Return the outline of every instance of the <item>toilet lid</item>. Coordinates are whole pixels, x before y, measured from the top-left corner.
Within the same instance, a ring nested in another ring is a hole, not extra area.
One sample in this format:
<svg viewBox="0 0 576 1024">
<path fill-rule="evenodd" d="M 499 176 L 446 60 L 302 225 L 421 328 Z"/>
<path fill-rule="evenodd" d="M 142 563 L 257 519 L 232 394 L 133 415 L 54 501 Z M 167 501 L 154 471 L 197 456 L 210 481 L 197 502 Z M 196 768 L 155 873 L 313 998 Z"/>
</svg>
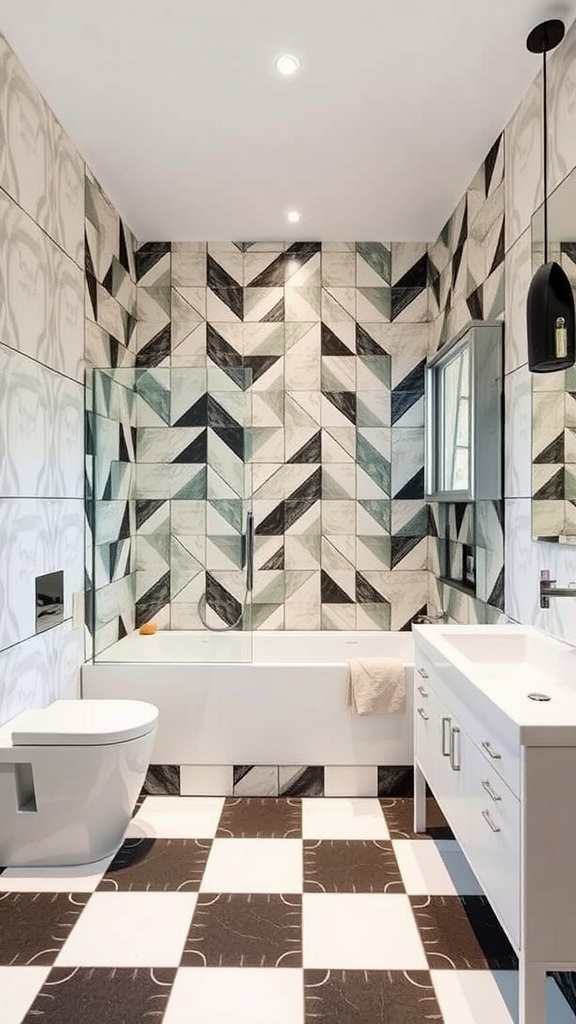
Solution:
<svg viewBox="0 0 576 1024">
<path fill-rule="evenodd" d="M 140 701 L 122 700 L 60 700 L 43 709 L 30 709 L 17 716 L 9 725 L 14 746 L 25 745 L 100 745 L 124 742 L 147 734 L 156 726 L 159 710 L 152 704 Z"/>
</svg>

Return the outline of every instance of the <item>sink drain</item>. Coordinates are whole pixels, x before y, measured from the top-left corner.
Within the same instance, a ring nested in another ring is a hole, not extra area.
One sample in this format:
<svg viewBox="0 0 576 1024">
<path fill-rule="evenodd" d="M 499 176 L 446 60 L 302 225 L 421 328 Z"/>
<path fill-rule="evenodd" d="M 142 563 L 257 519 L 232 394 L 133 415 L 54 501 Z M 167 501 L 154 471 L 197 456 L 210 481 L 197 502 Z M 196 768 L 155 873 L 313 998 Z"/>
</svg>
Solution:
<svg viewBox="0 0 576 1024">
<path fill-rule="evenodd" d="M 551 700 L 550 696 L 545 694 L 536 692 L 533 692 L 528 695 L 529 699 L 536 701 L 542 702 L 546 702 Z"/>
</svg>

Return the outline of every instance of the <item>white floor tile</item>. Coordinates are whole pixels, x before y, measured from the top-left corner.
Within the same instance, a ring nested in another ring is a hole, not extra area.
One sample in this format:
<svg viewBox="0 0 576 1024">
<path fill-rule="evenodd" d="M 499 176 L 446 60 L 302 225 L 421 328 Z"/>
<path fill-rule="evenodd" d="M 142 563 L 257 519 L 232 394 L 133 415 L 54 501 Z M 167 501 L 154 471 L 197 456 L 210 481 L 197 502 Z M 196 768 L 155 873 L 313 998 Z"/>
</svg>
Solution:
<svg viewBox="0 0 576 1024">
<path fill-rule="evenodd" d="M 56 966 L 117 967 L 163 967 L 178 966 L 191 922 L 197 899 L 197 893 L 151 892 L 98 892 L 91 897 L 56 960 Z"/>
<path fill-rule="evenodd" d="M 324 797 L 356 797 L 373 798 L 377 796 L 378 789 L 377 768 L 370 766 L 325 766 Z"/>
<path fill-rule="evenodd" d="M 457 843 L 449 840 L 433 842 L 426 842 L 406 840 L 394 840 L 393 845 L 406 891 L 409 895 L 482 895 L 483 891 L 478 883 Z"/>
<path fill-rule="evenodd" d="M 164 1018 L 163 1024 L 189 1024 L 193 1020 L 203 1024 L 291 1024 L 304 1024 L 302 971 L 297 969 L 237 968 L 181 968 L 177 974 Z"/>
<path fill-rule="evenodd" d="M 357 894 L 314 894 L 303 895 L 303 962 L 305 968 L 373 970 L 427 970 L 427 961 L 408 899 L 405 895 Z"/>
<path fill-rule="evenodd" d="M 303 838 L 308 839 L 367 839 L 384 840 L 389 839 L 389 833 L 378 799 L 346 798 L 339 799 L 307 798 L 302 800 L 302 820 Z"/>
<path fill-rule="evenodd" d="M 126 833 L 127 839 L 143 836 L 162 838 L 211 838 L 215 835 L 224 804 L 224 797 L 147 797 L 138 812 L 132 820 Z"/>
<path fill-rule="evenodd" d="M 213 842 L 201 886 L 201 892 L 218 893 L 300 893 L 303 887 L 303 845 L 300 839 L 217 839 Z"/>
<path fill-rule="evenodd" d="M 0 892 L 64 892 L 85 893 L 94 892 L 113 858 L 109 857 L 104 860 L 85 865 L 60 868 L 7 868 L 0 876 Z"/>
<path fill-rule="evenodd" d="M 0 998 L 1 1002 L 0 1019 L 3 1024 L 20 1024 L 41 988 L 50 972 L 51 967 L 0 967 Z"/>
</svg>

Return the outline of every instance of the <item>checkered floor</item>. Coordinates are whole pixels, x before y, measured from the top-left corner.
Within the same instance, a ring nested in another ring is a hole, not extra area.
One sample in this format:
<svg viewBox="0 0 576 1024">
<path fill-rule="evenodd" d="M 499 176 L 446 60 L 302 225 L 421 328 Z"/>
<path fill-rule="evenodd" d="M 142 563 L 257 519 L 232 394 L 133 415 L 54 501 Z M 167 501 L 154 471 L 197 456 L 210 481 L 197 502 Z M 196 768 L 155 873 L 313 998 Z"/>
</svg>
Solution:
<svg viewBox="0 0 576 1024">
<path fill-rule="evenodd" d="M 509 1024 L 517 1019 L 517 960 L 433 801 L 428 836 L 413 835 L 411 799 L 244 799 L 147 797 L 133 819 L 123 845 L 113 860 L 79 869 L 38 870 L 6 869 L 0 875 L 0 1019 L 3 1024 L 81 1022 L 85 1024 L 141 1024 L 148 1016 L 163 1024 L 314 1024 L 422 1024 L 423 1020 L 452 1024 Z M 551 979 L 549 1019 L 554 1024 L 574 1024 L 575 1016 Z"/>
</svg>

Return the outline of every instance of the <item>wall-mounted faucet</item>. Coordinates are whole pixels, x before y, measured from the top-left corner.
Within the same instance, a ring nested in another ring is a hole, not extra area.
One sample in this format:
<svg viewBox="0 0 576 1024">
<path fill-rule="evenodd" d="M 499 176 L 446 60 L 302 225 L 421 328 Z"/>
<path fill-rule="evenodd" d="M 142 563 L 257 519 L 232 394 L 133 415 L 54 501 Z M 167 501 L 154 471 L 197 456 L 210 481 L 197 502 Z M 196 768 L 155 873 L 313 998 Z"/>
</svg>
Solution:
<svg viewBox="0 0 576 1024">
<path fill-rule="evenodd" d="M 569 597 L 576 598 L 576 582 L 571 582 L 567 587 L 563 588 L 556 586 L 556 581 L 550 578 L 550 570 L 541 570 L 540 575 L 539 593 L 540 595 L 540 608 L 547 609 L 550 605 L 550 597 Z"/>
</svg>

